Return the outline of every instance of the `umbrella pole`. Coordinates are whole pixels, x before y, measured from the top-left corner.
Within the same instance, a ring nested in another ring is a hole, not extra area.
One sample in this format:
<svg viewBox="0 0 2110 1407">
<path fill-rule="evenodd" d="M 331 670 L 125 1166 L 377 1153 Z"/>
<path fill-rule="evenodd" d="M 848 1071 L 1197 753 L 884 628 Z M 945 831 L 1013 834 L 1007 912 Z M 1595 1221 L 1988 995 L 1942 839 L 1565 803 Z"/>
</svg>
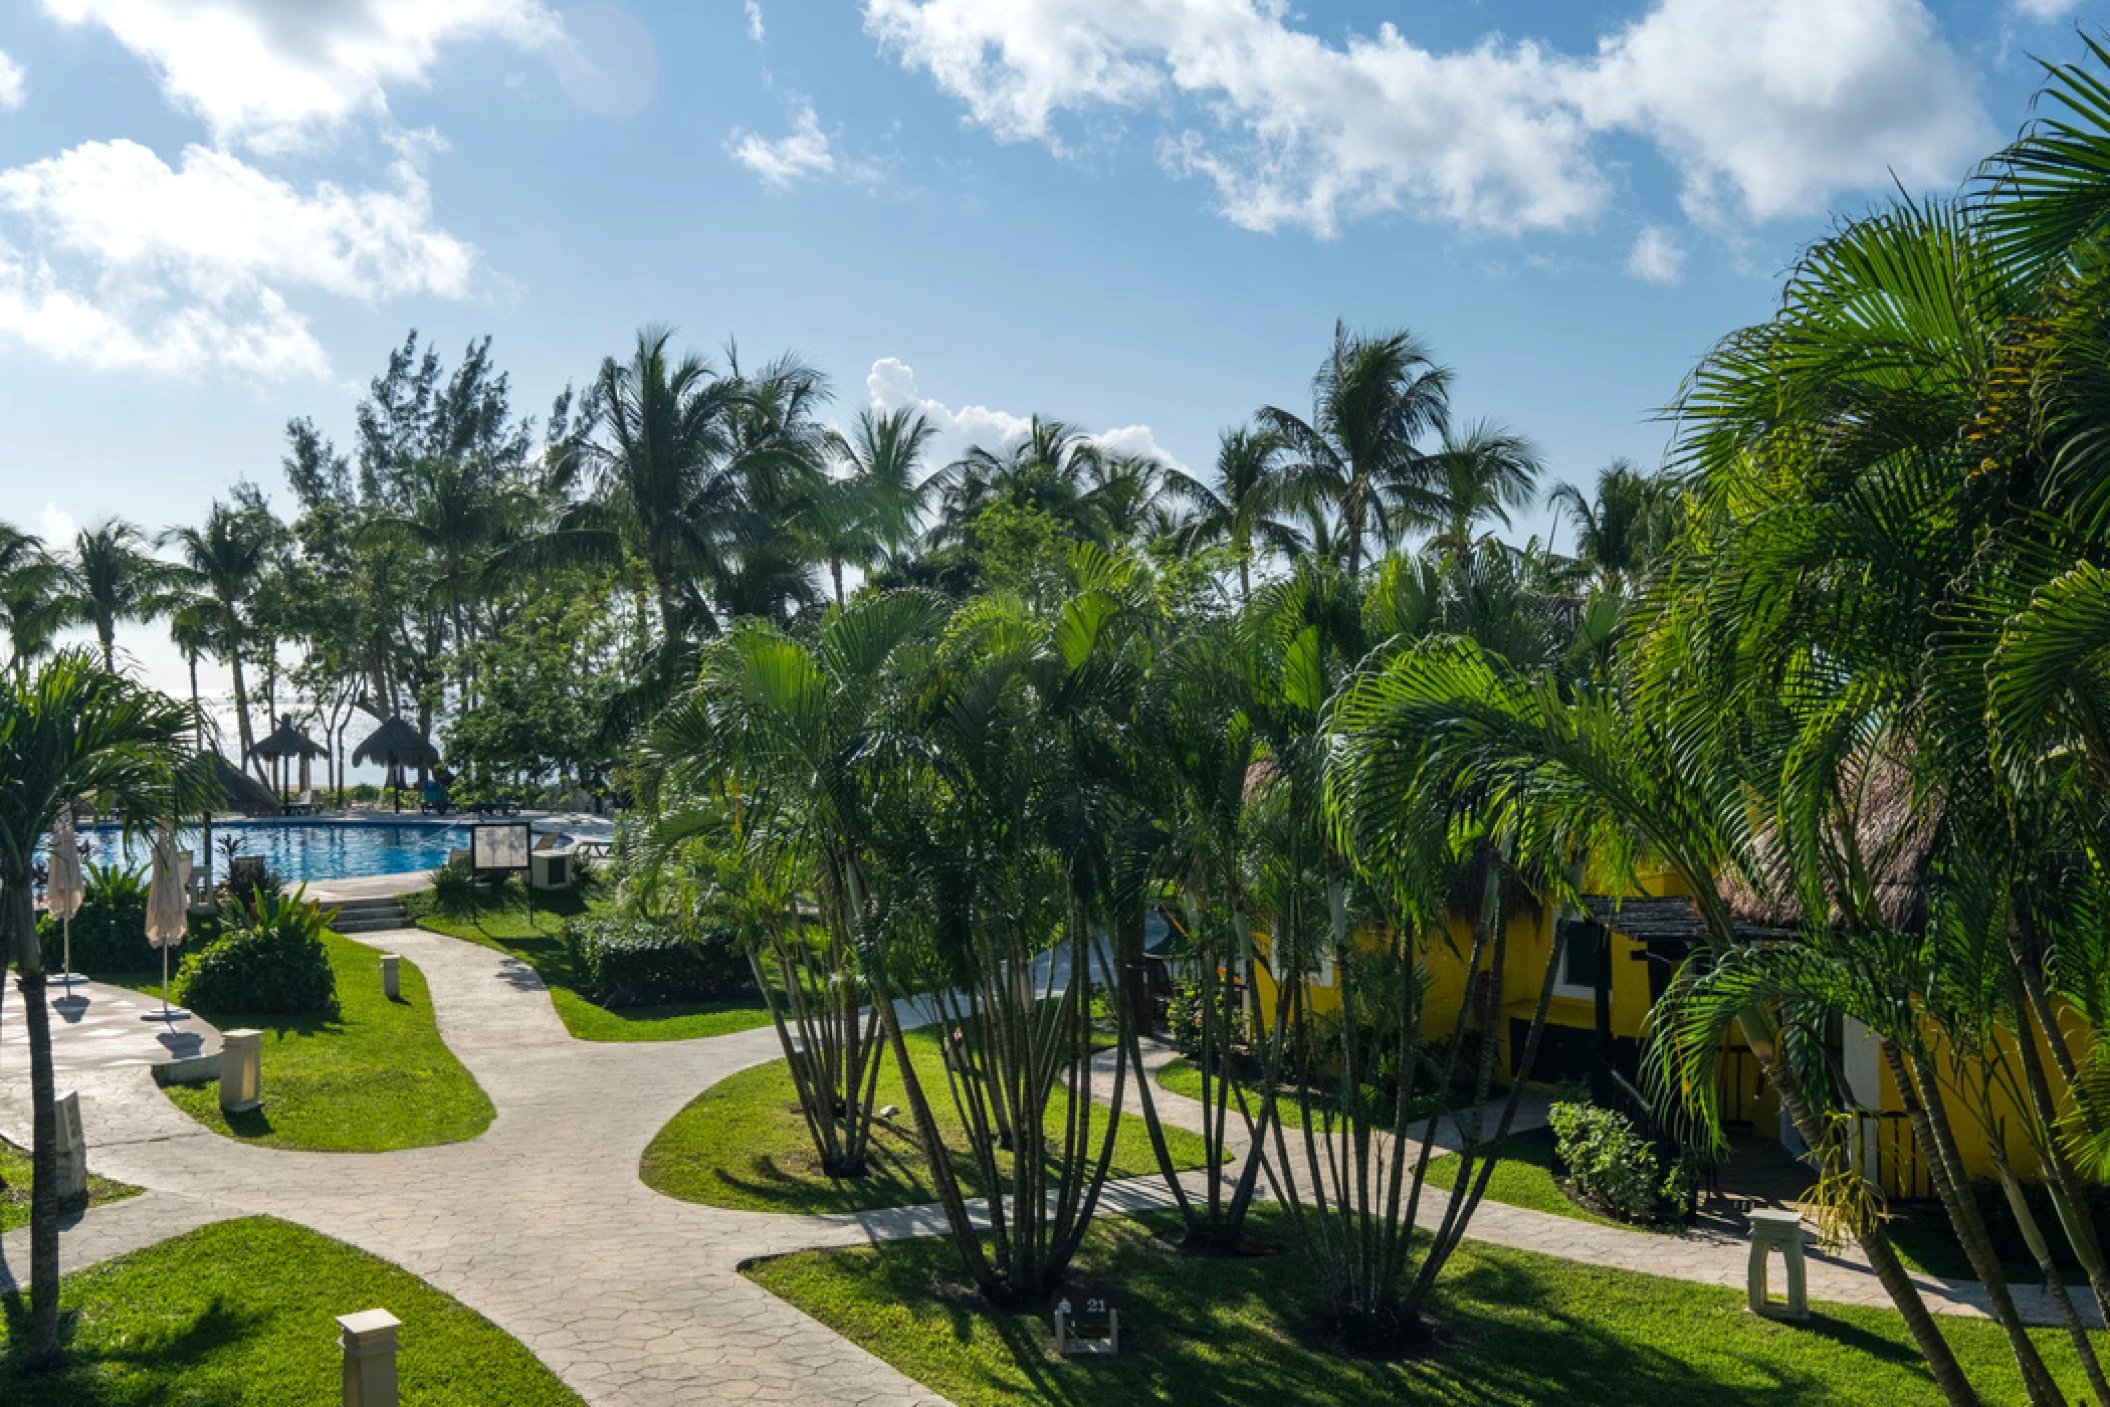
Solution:
<svg viewBox="0 0 2110 1407">
<path fill-rule="evenodd" d="M 64 971 L 61 977 L 61 982 L 69 995 L 75 978 L 70 958 L 70 913 L 62 918 L 62 932 L 64 937 L 63 954 Z"/>
</svg>

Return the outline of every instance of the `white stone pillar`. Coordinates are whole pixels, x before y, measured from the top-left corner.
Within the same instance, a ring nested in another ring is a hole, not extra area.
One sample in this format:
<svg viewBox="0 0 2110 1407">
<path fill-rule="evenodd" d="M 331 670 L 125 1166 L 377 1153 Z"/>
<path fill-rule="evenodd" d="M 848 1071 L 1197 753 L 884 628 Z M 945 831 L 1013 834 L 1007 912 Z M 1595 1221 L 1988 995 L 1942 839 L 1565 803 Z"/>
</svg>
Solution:
<svg viewBox="0 0 2110 1407">
<path fill-rule="evenodd" d="M 260 1055 L 261 1031 L 245 1029 L 225 1032 L 220 1056 L 219 1099 L 223 1113 L 231 1115 L 255 1111 L 261 1104 Z"/>
<path fill-rule="evenodd" d="M 336 1318 L 341 1327 L 340 1344 L 343 1354 L 343 1407 L 398 1407 L 396 1353 L 399 1321 L 385 1310 L 375 1309 Z"/>
<path fill-rule="evenodd" d="M 380 968 L 384 997 L 391 1001 L 400 1000 L 400 955 L 389 953 L 380 955 Z"/>
<path fill-rule="evenodd" d="M 1789 1210 L 1760 1210 L 1749 1213 L 1751 1239 L 1748 1272 L 1748 1309 L 1767 1317 L 1801 1320 L 1808 1318 L 1804 1233 L 1800 1214 Z M 1770 1251 L 1777 1248 L 1782 1254 L 1787 1282 L 1785 1306 L 1771 1301 L 1768 1286 L 1768 1261 Z"/>
<path fill-rule="evenodd" d="M 87 1168 L 85 1142 L 77 1092 L 69 1091 L 58 1096 L 56 1102 L 56 1145 L 57 1149 L 59 1196 L 62 1202 L 83 1198 L 87 1192 Z"/>
</svg>

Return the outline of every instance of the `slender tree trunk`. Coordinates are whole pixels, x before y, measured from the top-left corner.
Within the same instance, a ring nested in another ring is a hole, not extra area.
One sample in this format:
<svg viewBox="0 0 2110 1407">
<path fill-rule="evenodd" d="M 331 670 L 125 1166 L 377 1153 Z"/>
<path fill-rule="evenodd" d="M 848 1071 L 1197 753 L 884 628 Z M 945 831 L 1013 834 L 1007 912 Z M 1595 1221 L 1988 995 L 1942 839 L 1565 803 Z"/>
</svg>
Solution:
<svg viewBox="0 0 2110 1407">
<path fill-rule="evenodd" d="M 46 986 L 31 896 L 31 878 L 25 865 L 10 867 L 4 877 L 4 914 L 10 937 L 24 1011 L 29 1054 L 32 1109 L 31 1286 L 32 1313 L 29 1366 L 40 1369 L 55 1366 L 63 1359 L 59 1339 L 59 1293 L 60 1289 L 58 1164 L 56 1143 L 55 1078 Z"/>
<path fill-rule="evenodd" d="M 249 714 L 249 701 L 240 647 L 230 646 L 228 654 L 237 719 L 239 744 L 242 752 L 239 769 L 247 769 L 254 765 L 250 754 L 254 739 Z"/>
<path fill-rule="evenodd" d="M 1886 1038 L 1880 1044 L 1916 1134 L 1925 1145 L 1935 1189 L 1972 1267 L 1985 1288 L 1994 1316 L 2008 1339 L 2032 1402 L 2052 1405 L 2062 1399 L 2020 1317 L 2002 1268 L 1961 1165 L 1939 1084 L 1924 1055 L 1915 1052 L 1909 1065 L 1896 1043 Z"/>
<path fill-rule="evenodd" d="M 1881 1227 L 1855 1228 L 1854 1238 L 1901 1317 L 1927 1363 L 1931 1377 L 1951 1407 L 1971 1407 L 1981 1401 Z M 1747 1042 L 1803 1142 L 1813 1150 L 1826 1147 L 1827 1131 L 1802 1099 L 1791 1073 L 1784 1065 L 1775 1042 L 1765 1037 L 1747 1021 L 1743 1023 Z"/>
</svg>

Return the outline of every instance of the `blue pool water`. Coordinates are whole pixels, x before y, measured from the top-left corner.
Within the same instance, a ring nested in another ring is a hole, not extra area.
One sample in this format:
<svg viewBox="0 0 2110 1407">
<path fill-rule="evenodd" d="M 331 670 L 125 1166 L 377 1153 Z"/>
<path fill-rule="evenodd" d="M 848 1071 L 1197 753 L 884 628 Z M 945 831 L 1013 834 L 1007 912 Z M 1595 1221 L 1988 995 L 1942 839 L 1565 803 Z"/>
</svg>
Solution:
<svg viewBox="0 0 2110 1407">
<path fill-rule="evenodd" d="M 238 857 L 262 856 L 267 868 L 289 883 L 423 871 L 444 864 L 450 849 L 468 846 L 467 829 L 457 825 L 353 821 L 293 820 L 216 823 L 213 829 L 213 866 L 216 876 L 227 872 L 227 840 L 239 841 Z M 145 866 L 150 858 L 150 838 L 143 833 L 126 838 L 117 827 L 82 827 L 78 836 L 91 846 L 90 860 L 98 864 L 120 862 L 127 867 Z M 201 836 L 195 829 L 178 832 L 178 845 L 191 850 L 195 863 L 202 863 Z"/>
</svg>

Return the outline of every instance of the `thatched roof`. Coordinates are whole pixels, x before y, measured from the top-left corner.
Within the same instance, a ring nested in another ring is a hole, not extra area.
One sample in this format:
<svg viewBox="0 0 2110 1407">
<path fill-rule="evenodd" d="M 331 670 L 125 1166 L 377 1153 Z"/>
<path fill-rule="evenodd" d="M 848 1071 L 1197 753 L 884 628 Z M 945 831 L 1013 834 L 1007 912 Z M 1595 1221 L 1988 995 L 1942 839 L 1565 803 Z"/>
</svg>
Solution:
<svg viewBox="0 0 2110 1407">
<path fill-rule="evenodd" d="M 277 815 L 280 811 L 279 801 L 270 788 L 261 781 L 237 768 L 223 756 L 214 752 L 209 754 L 211 766 L 229 809 L 248 815 Z"/>
<path fill-rule="evenodd" d="M 270 735 L 254 744 L 250 750 L 250 756 L 271 759 L 306 757 L 312 758 L 326 756 L 326 749 L 308 737 L 295 726 L 290 715 L 282 715 L 277 729 Z"/>
<path fill-rule="evenodd" d="M 352 754 L 352 762 L 355 766 L 370 762 L 386 765 L 430 765 L 439 762 L 438 750 L 401 717 L 392 717 L 359 744 Z"/>
</svg>

